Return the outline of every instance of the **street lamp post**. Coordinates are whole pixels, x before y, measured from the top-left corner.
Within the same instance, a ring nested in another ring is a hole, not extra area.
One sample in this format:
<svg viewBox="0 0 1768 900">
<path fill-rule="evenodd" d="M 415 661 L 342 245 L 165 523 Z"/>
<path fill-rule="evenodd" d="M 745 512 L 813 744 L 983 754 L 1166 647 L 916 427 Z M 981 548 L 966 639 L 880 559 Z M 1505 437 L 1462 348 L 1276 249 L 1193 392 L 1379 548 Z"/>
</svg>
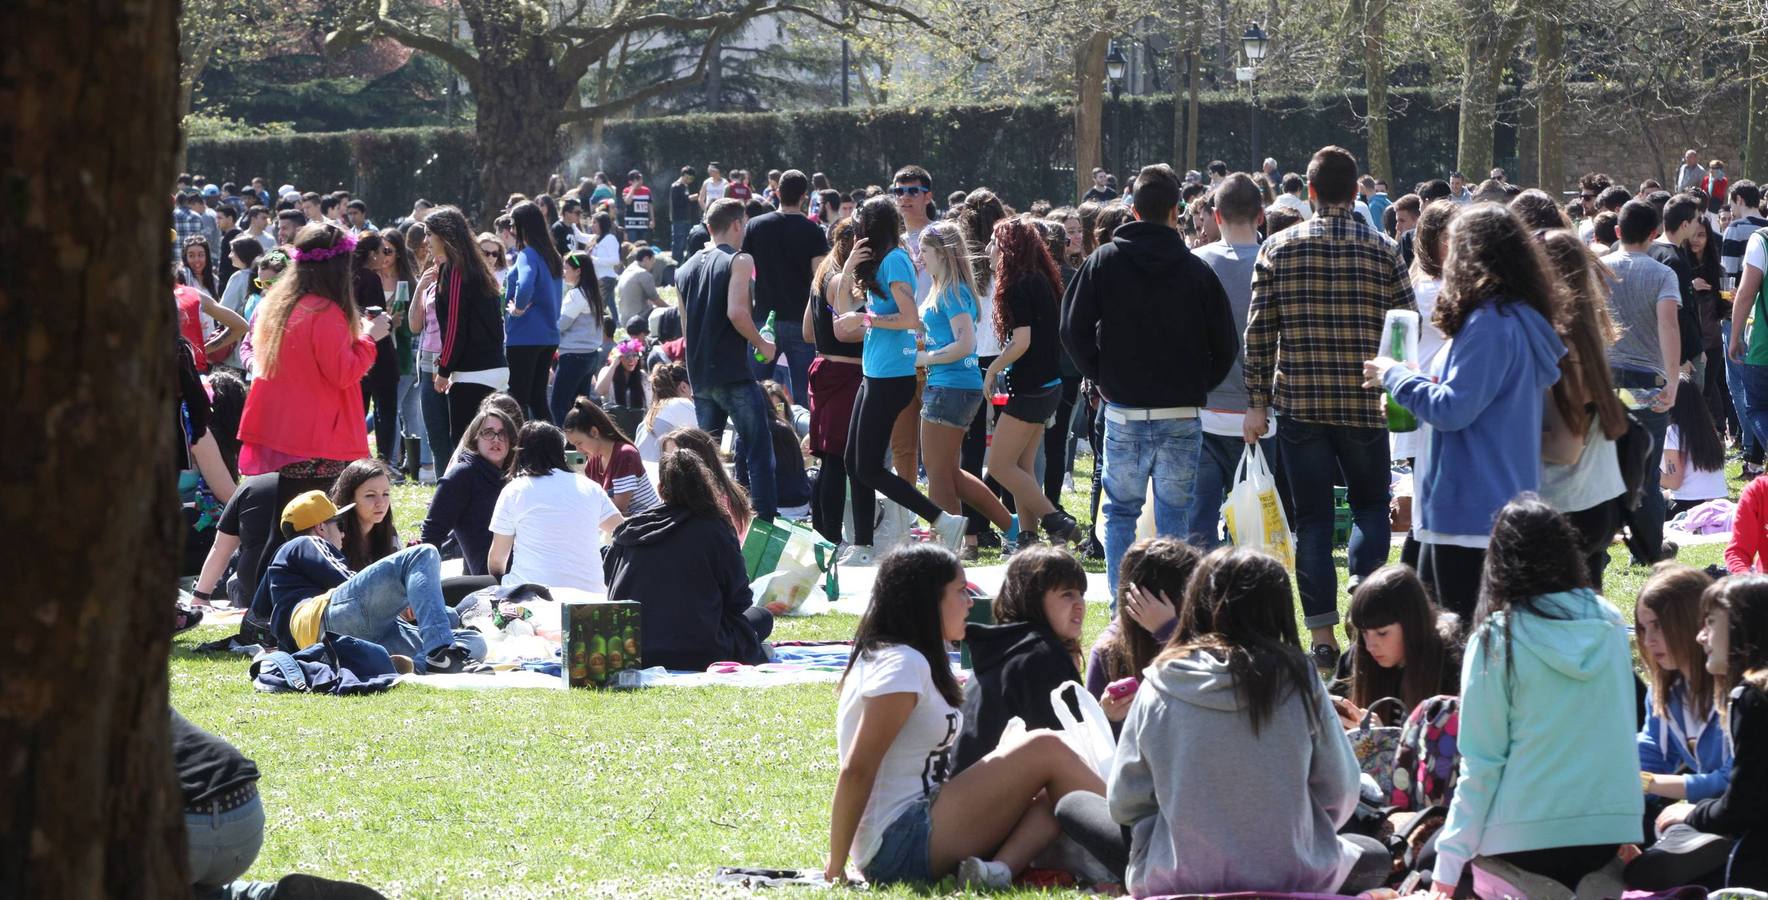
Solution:
<svg viewBox="0 0 1768 900">
<path fill-rule="evenodd" d="M 1112 41 L 1105 62 L 1107 75 L 1114 107 L 1114 148 L 1119 155 L 1114 164 L 1105 166 L 1108 172 L 1120 167 L 1126 162 L 1122 136 L 1122 117 L 1121 94 L 1126 68 L 1126 60 L 1116 42 Z"/>
<path fill-rule="evenodd" d="M 1270 40 L 1268 34 L 1256 23 L 1252 23 L 1242 35 L 1243 52 L 1249 64 L 1237 71 L 1237 80 L 1248 84 L 1251 92 L 1252 106 L 1250 113 L 1251 148 L 1253 162 L 1256 166 L 1262 158 L 1260 144 L 1260 126 L 1256 86 L 1257 68 L 1268 53 Z"/>
</svg>

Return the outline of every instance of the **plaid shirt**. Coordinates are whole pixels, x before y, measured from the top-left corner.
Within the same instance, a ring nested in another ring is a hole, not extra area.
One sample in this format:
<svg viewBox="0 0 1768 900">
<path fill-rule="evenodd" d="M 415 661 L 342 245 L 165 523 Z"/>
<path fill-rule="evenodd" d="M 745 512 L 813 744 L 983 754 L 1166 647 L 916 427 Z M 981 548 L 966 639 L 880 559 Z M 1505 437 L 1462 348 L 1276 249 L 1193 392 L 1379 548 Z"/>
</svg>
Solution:
<svg viewBox="0 0 1768 900">
<path fill-rule="evenodd" d="M 1362 389 L 1362 363 L 1378 355 L 1386 310 L 1416 308 L 1410 280 L 1393 241 L 1366 225 L 1348 209 L 1328 208 L 1310 220 L 1270 237 L 1260 249 L 1255 265 L 1244 352 L 1244 376 L 1252 407 L 1273 407 L 1283 416 L 1317 424 L 1375 428 L 1386 427 L 1380 389 Z"/>
<path fill-rule="evenodd" d="M 195 236 L 208 237 L 209 221 L 203 214 L 180 205 L 173 210 L 173 225 L 176 235 L 172 256 L 173 262 L 180 262 L 182 258 L 182 248 L 187 238 Z"/>
</svg>

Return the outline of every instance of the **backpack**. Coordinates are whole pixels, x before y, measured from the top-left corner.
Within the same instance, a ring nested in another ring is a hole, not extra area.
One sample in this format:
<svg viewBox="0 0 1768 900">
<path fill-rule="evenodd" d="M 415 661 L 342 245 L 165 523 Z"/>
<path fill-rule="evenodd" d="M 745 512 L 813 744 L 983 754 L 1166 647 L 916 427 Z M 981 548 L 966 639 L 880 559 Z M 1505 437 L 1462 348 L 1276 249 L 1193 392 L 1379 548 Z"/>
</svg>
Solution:
<svg viewBox="0 0 1768 900">
<path fill-rule="evenodd" d="M 1459 698 L 1451 695 L 1440 695 L 1423 700 L 1408 716 L 1402 728 L 1394 759 L 1390 809 L 1402 811 L 1420 811 L 1433 806 L 1449 806 L 1458 776 L 1458 738 Z"/>
</svg>

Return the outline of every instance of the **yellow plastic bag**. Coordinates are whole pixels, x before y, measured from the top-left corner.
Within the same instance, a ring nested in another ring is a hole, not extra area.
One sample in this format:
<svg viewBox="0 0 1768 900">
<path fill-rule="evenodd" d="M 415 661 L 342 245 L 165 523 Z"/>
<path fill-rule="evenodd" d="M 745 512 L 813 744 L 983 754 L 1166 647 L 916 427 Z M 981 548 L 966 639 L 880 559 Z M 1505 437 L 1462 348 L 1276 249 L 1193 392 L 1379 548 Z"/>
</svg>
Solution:
<svg viewBox="0 0 1768 900">
<path fill-rule="evenodd" d="M 1277 492 L 1275 480 L 1257 443 L 1247 445 L 1233 479 L 1233 486 L 1222 509 L 1229 540 L 1236 546 L 1255 547 L 1270 553 L 1284 564 L 1285 568 L 1293 571 L 1295 566 L 1294 538 Z"/>
</svg>

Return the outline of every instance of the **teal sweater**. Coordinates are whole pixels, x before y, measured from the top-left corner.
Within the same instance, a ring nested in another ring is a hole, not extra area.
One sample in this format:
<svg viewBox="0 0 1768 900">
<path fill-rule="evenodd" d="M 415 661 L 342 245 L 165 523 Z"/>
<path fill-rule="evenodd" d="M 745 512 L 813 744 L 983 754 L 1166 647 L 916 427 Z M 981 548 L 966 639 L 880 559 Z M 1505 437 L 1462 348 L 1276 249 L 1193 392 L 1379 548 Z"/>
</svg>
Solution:
<svg viewBox="0 0 1768 900">
<path fill-rule="evenodd" d="M 1542 596 L 1537 603 L 1559 618 L 1498 612 L 1473 632 L 1464 656 L 1459 727 L 1460 776 L 1441 837 L 1432 881 L 1449 889 L 1459 881 L 1467 864 L 1477 856 L 1581 845 L 1637 842 L 1642 838 L 1643 796 L 1639 783 L 1639 756 L 1634 744 L 1635 692 L 1625 621 L 1613 606 L 1587 589 Z M 1508 639 L 1502 626 L 1511 620 Z"/>
</svg>

